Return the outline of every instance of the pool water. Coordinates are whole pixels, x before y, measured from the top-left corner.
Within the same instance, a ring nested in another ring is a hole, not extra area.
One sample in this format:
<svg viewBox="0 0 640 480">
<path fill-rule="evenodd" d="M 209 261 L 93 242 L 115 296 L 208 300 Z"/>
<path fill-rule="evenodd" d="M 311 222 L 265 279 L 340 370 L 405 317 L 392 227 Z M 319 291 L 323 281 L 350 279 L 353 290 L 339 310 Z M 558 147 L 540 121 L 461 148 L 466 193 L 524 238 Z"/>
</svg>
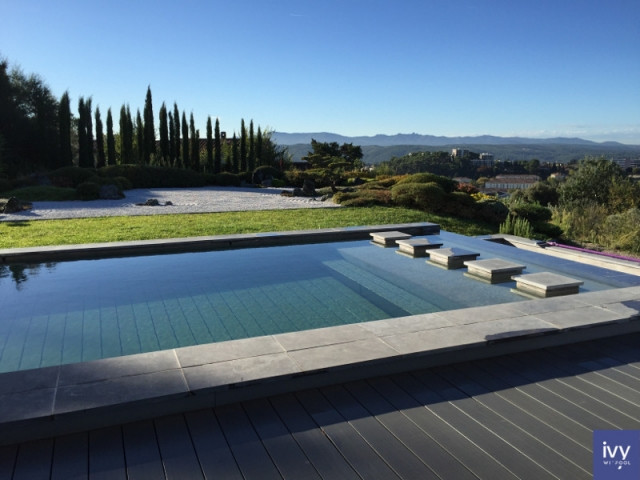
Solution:
<svg viewBox="0 0 640 480">
<path fill-rule="evenodd" d="M 0 372 L 28 369 L 235 339 L 469 307 L 519 301 L 524 299 L 511 291 L 515 283 L 489 285 L 464 276 L 464 270 L 448 270 L 425 263 L 425 259 L 398 255 L 395 248 L 383 248 L 366 241 L 347 242 L 73 261 L 46 264 L 0 266 Z M 443 232 L 427 238 L 480 253 L 479 259 L 500 257 L 527 264 L 525 272 L 550 271 L 585 280 L 582 292 L 640 284 L 640 278 L 542 255 L 476 239 Z"/>
</svg>

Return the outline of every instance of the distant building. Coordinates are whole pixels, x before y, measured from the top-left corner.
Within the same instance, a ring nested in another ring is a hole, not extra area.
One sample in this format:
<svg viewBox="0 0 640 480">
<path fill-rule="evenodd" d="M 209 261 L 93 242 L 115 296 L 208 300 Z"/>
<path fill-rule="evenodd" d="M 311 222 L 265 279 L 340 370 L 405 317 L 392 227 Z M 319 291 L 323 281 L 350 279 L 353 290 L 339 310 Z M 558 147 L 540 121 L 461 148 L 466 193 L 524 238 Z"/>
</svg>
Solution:
<svg viewBox="0 0 640 480">
<path fill-rule="evenodd" d="M 477 159 L 473 159 L 472 158 L 471 163 L 476 166 L 486 166 L 490 167 L 494 165 L 495 161 L 494 159 L 494 155 L 489 153 L 481 153 Z"/>
<path fill-rule="evenodd" d="M 455 148 L 453 149 L 452 150 L 452 156 L 457 158 L 459 157 L 463 157 L 469 154 L 469 150 L 460 148 Z"/>
<path fill-rule="evenodd" d="M 527 189 L 540 180 L 540 178 L 536 175 L 499 175 L 494 178 L 489 180 L 485 183 L 484 190 L 487 191 L 506 191 L 516 189 Z"/>
</svg>

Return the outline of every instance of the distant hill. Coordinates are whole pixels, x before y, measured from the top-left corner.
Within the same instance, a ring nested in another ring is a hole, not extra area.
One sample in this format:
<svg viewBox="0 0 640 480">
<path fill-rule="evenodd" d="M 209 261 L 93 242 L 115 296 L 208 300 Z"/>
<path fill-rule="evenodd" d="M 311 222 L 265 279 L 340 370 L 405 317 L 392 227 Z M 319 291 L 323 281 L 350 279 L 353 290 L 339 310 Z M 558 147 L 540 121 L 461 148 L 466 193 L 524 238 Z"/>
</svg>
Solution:
<svg viewBox="0 0 640 480">
<path fill-rule="evenodd" d="M 313 133 L 292 133 L 274 132 L 272 137 L 275 142 L 281 145 L 286 145 L 294 160 L 298 160 L 310 151 L 311 138 L 321 142 L 351 143 L 362 146 L 365 164 L 376 164 L 394 157 L 400 157 L 412 152 L 425 151 L 449 151 L 453 148 L 463 147 L 478 153 L 486 152 L 491 153 L 500 160 L 522 161 L 536 159 L 545 162 L 567 163 L 573 160 L 578 160 L 587 156 L 604 156 L 616 160 L 640 158 L 640 146 L 627 145 L 616 142 L 599 143 L 578 138 L 559 138 L 538 139 L 515 137 L 499 137 L 486 135 L 473 137 L 448 137 L 414 134 L 383 135 L 351 137 L 325 132 Z"/>
</svg>

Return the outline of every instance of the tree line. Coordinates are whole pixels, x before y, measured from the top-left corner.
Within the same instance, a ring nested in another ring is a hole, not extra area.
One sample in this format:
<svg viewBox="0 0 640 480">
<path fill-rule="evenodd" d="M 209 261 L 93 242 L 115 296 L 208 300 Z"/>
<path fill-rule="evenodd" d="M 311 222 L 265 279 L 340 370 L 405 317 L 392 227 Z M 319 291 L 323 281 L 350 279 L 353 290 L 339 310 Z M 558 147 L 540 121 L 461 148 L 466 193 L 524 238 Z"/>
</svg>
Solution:
<svg viewBox="0 0 640 480">
<path fill-rule="evenodd" d="M 151 86 L 147 88 L 143 111 L 138 110 L 134 118 L 128 104 L 123 104 L 119 110 L 118 131 L 114 130 L 114 115 L 111 108 L 107 109 L 105 121 L 98 105 L 94 111 L 92 98 L 80 96 L 77 103 L 77 110 L 73 108 L 68 92 L 64 92 L 58 101 L 42 78 L 35 74 L 27 75 L 18 68 L 10 68 L 8 60 L 0 59 L 0 174 L 10 178 L 43 170 L 50 170 L 73 165 L 88 168 L 100 168 L 108 165 L 133 164 L 181 168 L 214 174 L 226 171 L 233 173 L 251 172 L 257 167 L 265 165 L 281 168 L 287 159 L 286 150 L 273 143 L 270 132 L 255 127 L 252 119 L 247 126 L 242 118 L 239 133 L 229 138 L 221 130 L 219 119 L 207 118 L 205 138 L 200 139 L 200 132 L 195 126 L 193 112 L 187 117 L 185 110 L 181 112 L 176 102 L 171 109 L 163 102 L 156 117 L 154 113 Z"/>
</svg>

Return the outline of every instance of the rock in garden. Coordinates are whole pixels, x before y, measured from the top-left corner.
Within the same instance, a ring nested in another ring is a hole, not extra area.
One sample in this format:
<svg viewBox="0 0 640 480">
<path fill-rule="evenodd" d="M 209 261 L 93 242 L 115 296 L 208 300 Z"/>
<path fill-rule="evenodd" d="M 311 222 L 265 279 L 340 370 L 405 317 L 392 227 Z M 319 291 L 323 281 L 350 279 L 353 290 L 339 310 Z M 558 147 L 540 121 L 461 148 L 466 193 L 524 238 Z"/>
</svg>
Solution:
<svg viewBox="0 0 640 480">
<path fill-rule="evenodd" d="M 8 199 L 0 199 L 0 212 L 7 214 L 20 212 L 26 210 L 30 210 L 32 207 L 32 203 L 24 202 L 15 197 L 11 197 Z"/>
</svg>

